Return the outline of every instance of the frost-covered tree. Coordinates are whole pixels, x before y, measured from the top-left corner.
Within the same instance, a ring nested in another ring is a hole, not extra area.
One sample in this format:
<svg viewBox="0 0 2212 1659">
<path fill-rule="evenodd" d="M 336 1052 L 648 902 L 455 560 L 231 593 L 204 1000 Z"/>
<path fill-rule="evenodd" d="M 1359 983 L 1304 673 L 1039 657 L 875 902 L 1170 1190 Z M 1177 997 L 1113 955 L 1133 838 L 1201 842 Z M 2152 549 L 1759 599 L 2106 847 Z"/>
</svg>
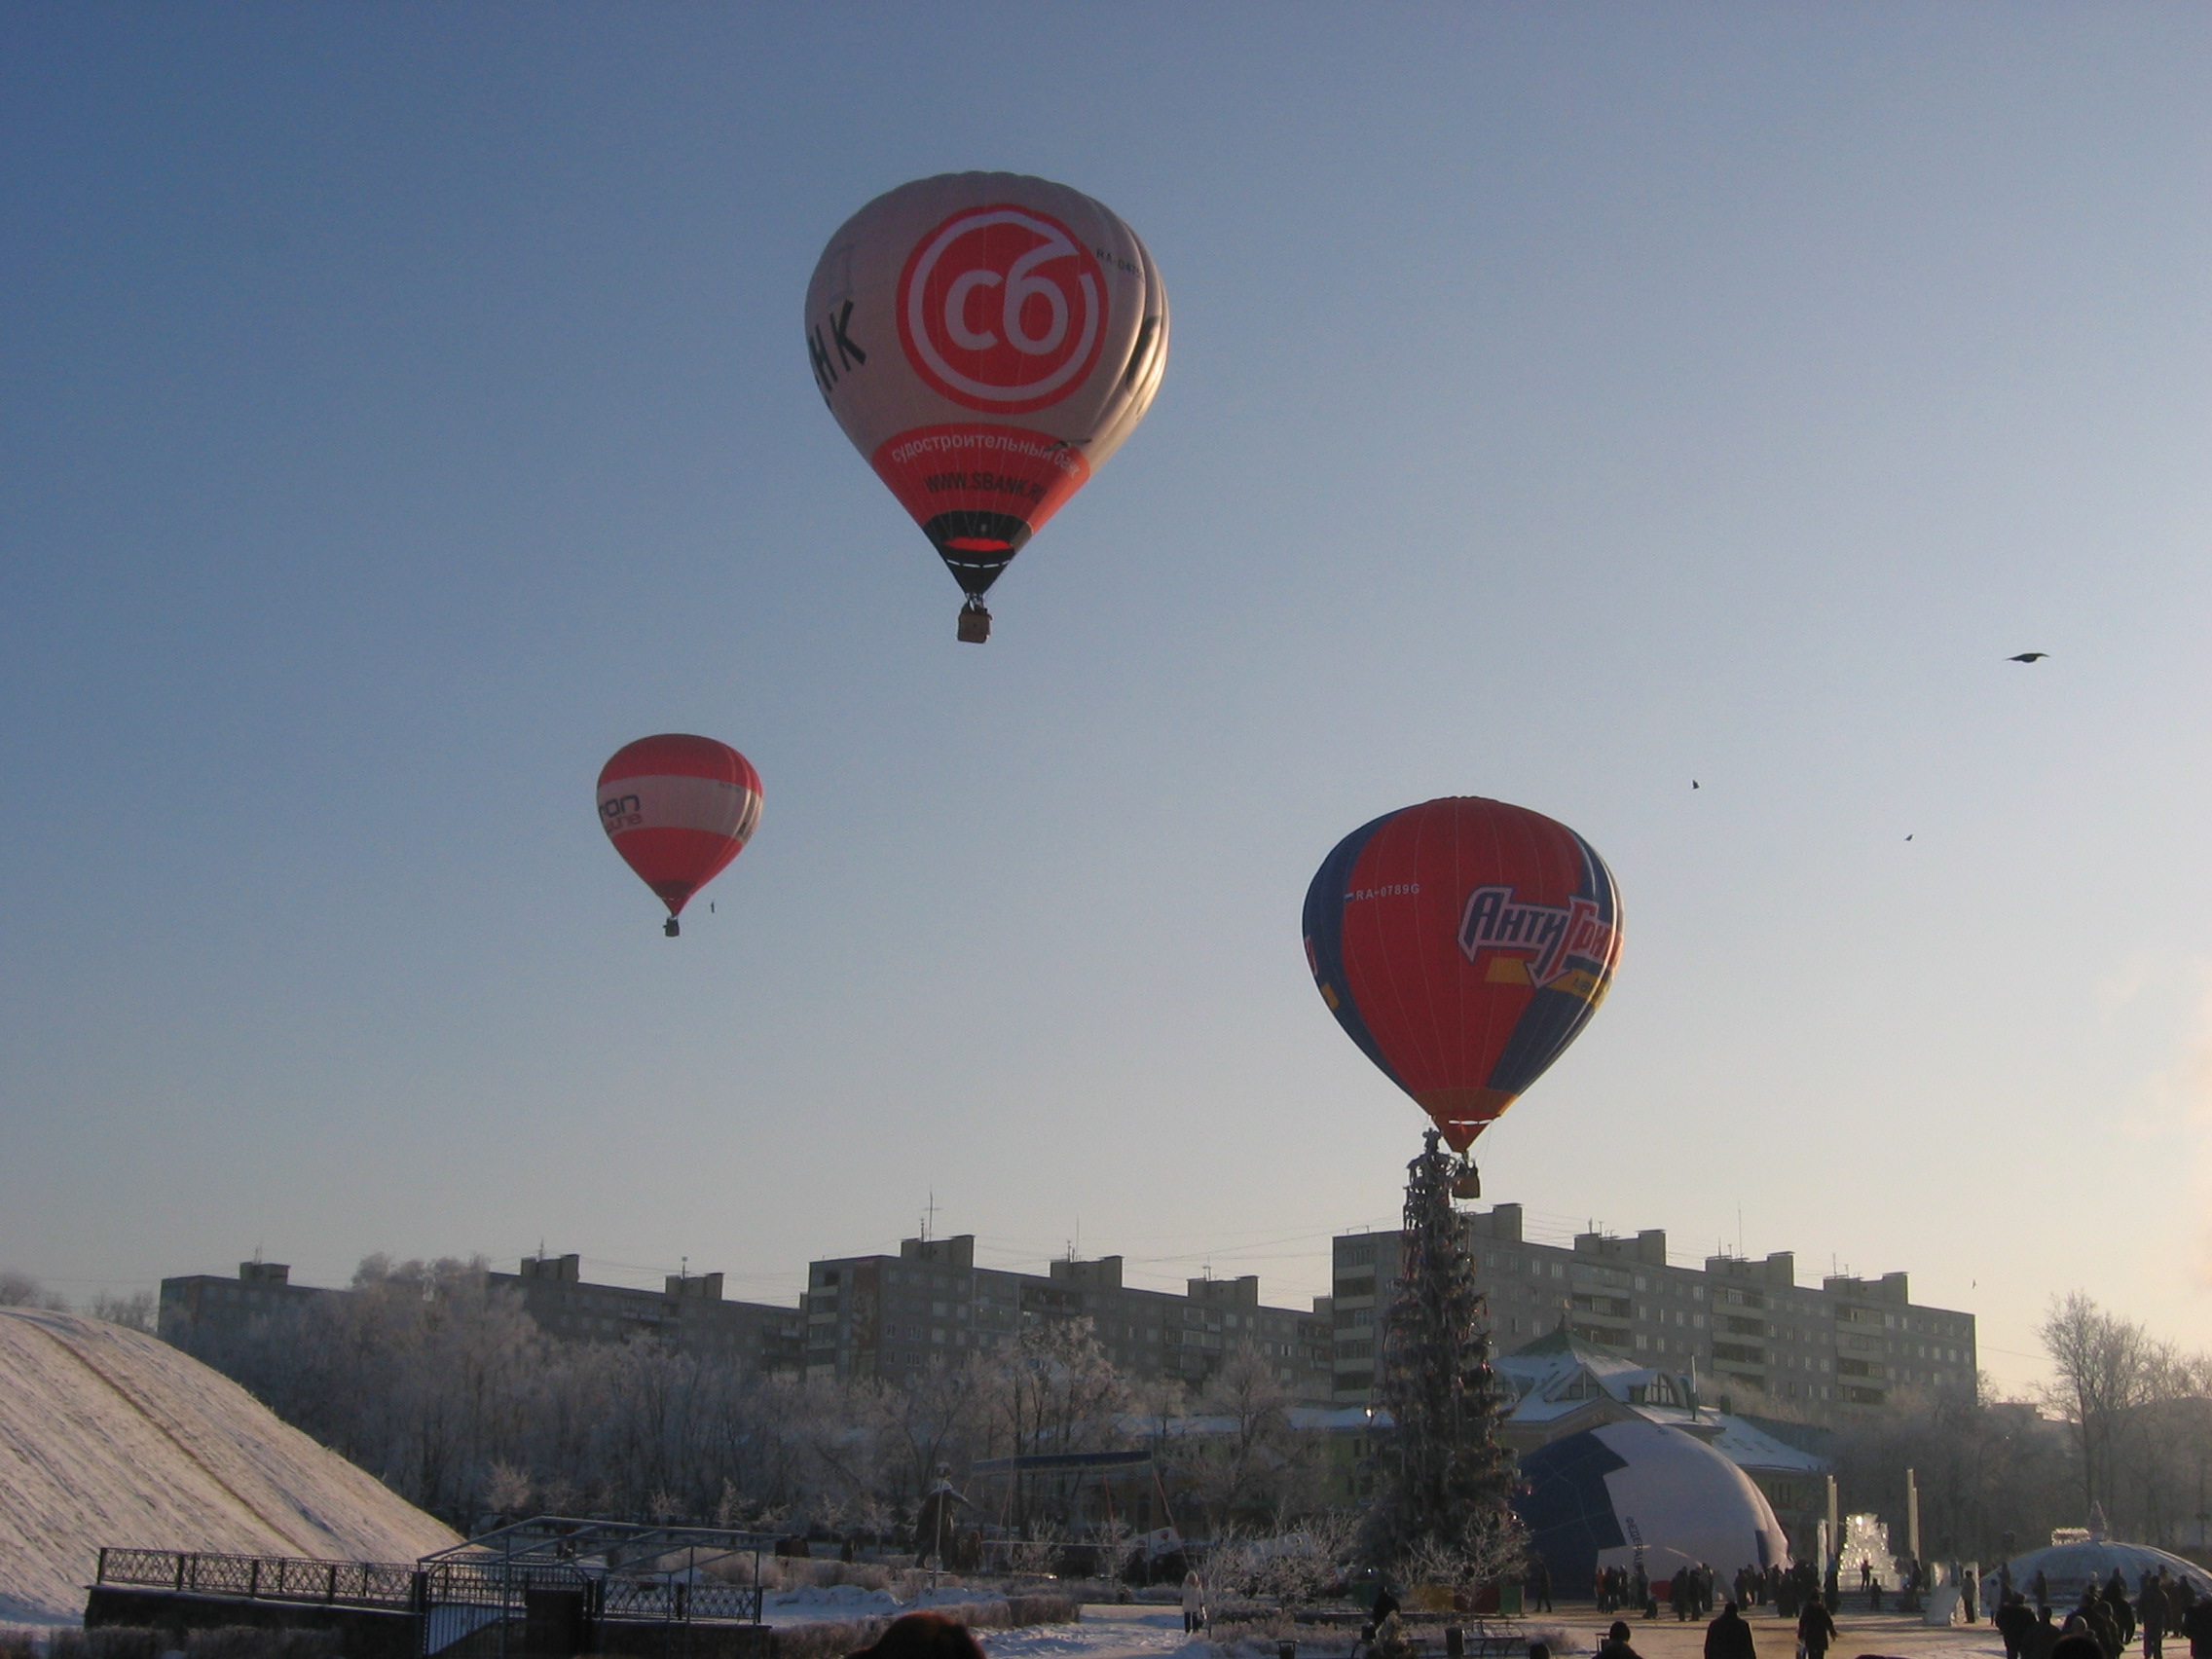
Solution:
<svg viewBox="0 0 2212 1659">
<path fill-rule="evenodd" d="M 1516 1567 L 1521 1547 L 1508 1502 L 1515 1463 L 1495 1435 L 1501 1403 L 1491 1368 L 1486 1308 L 1451 1192 L 1456 1165 L 1430 1130 L 1421 1155 L 1411 1161 L 1404 1211 L 1402 1270 L 1384 1325 L 1379 1379 L 1380 1403 L 1393 1420 L 1375 1456 L 1376 1493 L 1361 1530 L 1360 1554 L 1386 1570 L 1435 1572 L 1450 1563 L 1449 1577 L 1465 1582 L 1493 1577 Z"/>
<path fill-rule="evenodd" d="M 1200 1393 L 1194 1409 L 1205 1426 L 1203 1432 L 1186 1436 L 1171 1448 L 1170 1463 L 1189 1481 L 1217 1536 L 1238 1525 L 1261 1526 L 1279 1514 L 1301 1512 L 1312 1495 L 1315 1445 L 1294 1429 L 1288 1414 L 1294 1399 L 1272 1361 L 1248 1341 L 1232 1349 Z"/>
<path fill-rule="evenodd" d="M 66 1300 L 56 1294 L 46 1291 L 38 1279 L 18 1272 L 0 1272 L 0 1307 L 22 1307 L 65 1311 L 67 1306 Z"/>
</svg>

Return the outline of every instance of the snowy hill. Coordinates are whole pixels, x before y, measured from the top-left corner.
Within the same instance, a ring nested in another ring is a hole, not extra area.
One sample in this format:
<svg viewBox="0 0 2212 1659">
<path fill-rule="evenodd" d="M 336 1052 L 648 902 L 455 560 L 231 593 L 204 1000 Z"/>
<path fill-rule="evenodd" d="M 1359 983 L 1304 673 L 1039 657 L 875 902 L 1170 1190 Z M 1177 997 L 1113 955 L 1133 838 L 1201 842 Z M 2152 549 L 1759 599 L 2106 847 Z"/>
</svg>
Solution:
<svg viewBox="0 0 2212 1659">
<path fill-rule="evenodd" d="M 282 1422 L 234 1382 L 155 1338 L 71 1313 L 0 1308 L 0 1622 L 78 1620 L 101 1545 L 392 1562 L 410 1561 L 461 1541 L 448 1528 L 401 1499 L 365 1472 Z"/>
</svg>

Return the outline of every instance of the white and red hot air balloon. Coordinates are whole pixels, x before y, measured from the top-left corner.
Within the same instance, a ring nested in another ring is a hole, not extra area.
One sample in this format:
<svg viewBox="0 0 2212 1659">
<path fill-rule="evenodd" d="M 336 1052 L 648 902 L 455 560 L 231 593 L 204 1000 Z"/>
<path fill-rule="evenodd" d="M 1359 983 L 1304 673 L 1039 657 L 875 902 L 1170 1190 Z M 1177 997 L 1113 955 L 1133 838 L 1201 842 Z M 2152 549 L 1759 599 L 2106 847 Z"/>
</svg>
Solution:
<svg viewBox="0 0 2212 1659">
<path fill-rule="evenodd" d="M 967 594 L 958 638 L 977 644 L 988 638 L 990 616 L 981 597 L 1033 535 L 1121 445 L 1148 409 L 1163 375 L 1168 334 L 1167 303 L 1157 268 L 1137 235 L 1105 205 L 1070 188 L 1031 176 L 978 172 L 936 176 L 906 184 L 869 203 L 832 236 L 808 287 L 805 327 L 815 381 L 845 433 L 921 528 Z"/>
<path fill-rule="evenodd" d="M 668 907 L 665 935 L 679 936 L 679 917 L 687 901 L 740 853 L 758 824 L 762 799 L 761 781 L 752 764 L 735 749 L 707 737 L 671 733 L 643 738 L 624 746 L 607 762 L 600 776 L 596 800 L 602 825 L 620 856 Z"/>
</svg>

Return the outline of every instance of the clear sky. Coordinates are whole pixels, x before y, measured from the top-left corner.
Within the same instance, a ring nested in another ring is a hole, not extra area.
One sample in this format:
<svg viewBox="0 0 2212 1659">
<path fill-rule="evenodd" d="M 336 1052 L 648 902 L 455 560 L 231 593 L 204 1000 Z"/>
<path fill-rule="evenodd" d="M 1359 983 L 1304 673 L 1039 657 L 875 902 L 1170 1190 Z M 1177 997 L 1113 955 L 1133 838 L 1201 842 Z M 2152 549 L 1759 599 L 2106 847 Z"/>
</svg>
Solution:
<svg viewBox="0 0 2212 1659">
<path fill-rule="evenodd" d="M 80 1296 L 266 1255 L 336 1283 L 361 1255 L 577 1251 L 607 1280 L 720 1268 L 733 1294 L 790 1298 L 810 1257 L 894 1247 L 929 1205 L 996 1266 L 1120 1251 L 1141 1283 L 1256 1271 L 1271 1301 L 1325 1291 L 1328 1235 L 1391 1220 L 1423 1120 L 1339 1033 L 1305 972 L 1298 909 L 1321 856 L 1368 817 L 1441 793 L 1490 793 L 1562 818 L 1605 854 L 1624 892 L 1627 944 L 1613 996 L 1572 1051 L 1482 1143 L 1488 1197 L 1524 1201 L 1540 1230 L 1667 1228 L 1677 1255 L 1794 1248 L 1802 1272 L 1909 1270 L 1918 1297 L 1980 1314 L 1986 1368 L 2024 1383 L 2046 1297 L 2077 1287 L 2192 1346 L 2212 1346 L 2212 12 L 2198 6 L 59 6 L 0 7 L 0 749 L 16 796 L 0 903 L 0 1262 Z M 954 644 L 955 586 L 818 401 L 798 327 L 806 276 L 831 229 L 906 178 L 976 166 L 1036 172 L 1099 196 L 1148 240 L 1175 308 L 1167 380 L 1147 424 L 999 584 L 987 648 Z M 674 944 L 595 823 L 592 780 L 621 742 L 668 728 L 725 738 L 764 775 L 763 828 Z"/>
</svg>

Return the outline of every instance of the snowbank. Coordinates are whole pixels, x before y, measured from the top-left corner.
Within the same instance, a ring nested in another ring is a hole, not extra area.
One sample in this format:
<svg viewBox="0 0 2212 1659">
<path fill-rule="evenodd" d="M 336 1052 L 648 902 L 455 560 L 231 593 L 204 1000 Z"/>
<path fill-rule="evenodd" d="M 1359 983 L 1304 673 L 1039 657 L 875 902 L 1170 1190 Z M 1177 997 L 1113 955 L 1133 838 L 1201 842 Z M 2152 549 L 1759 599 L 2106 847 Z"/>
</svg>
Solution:
<svg viewBox="0 0 2212 1659">
<path fill-rule="evenodd" d="M 0 1622 L 76 1622 L 102 1545 L 362 1561 L 407 1562 L 461 1541 L 449 1529 L 401 1499 L 368 1474 L 282 1422 L 231 1381 L 152 1337 L 74 1314 L 0 1308 Z"/>
</svg>

